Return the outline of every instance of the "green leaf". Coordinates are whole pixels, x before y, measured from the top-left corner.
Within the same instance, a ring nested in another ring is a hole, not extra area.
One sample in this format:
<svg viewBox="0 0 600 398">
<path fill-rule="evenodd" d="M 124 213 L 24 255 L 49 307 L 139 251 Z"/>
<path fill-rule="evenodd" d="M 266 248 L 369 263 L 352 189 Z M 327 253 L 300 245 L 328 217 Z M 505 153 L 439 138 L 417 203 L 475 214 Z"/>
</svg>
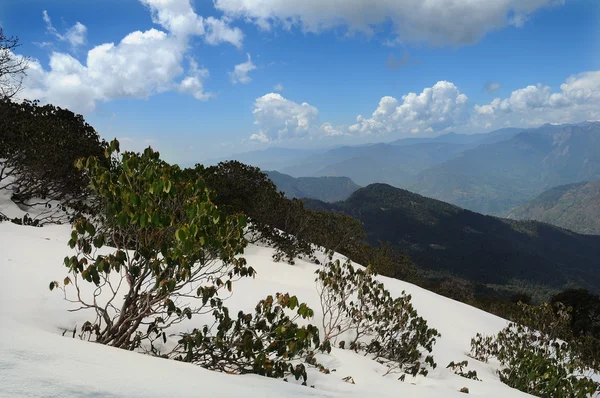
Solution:
<svg viewBox="0 0 600 398">
<path fill-rule="evenodd" d="M 187 236 L 186 231 L 182 228 L 181 228 L 176 231 L 175 236 L 178 241 L 183 241 L 185 240 Z"/>
<path fill-rule="evenodd" d="M 87 223 L 86 224 L 86 230 L 90 236 L 94 236 L 96 232 L 96 230 L 93 224 L 89 222 Z"/>
<path fill-rule="evenodd" d="M 138 195 L 134 193 L 134 194 L 130 196 L 130 203 L 131 205 L 136 207 L 140 205 L 141 201 L 139 195 Z"/>
<path fill-rule="evenodd" d="M 57 288 L 58 284 L 56 281 L 52 281 L 51 283 L 50 281 L 49 288 L 51 292 L 56 286 Z"/>
<path fill-rule="evenodd" d="M 289 300 L 288 305 L 291 310 L 294 310 L 298 305 L 298 300 L 296 296 L 292 296 Z"/>
<path fill-rule="evenodd" d="M 172 184 L 170 180 L 167 180 L 163 187 L 163 191 L 166 193 L 169 193 L 171 189 L 172 185 Z"/>
</svg>

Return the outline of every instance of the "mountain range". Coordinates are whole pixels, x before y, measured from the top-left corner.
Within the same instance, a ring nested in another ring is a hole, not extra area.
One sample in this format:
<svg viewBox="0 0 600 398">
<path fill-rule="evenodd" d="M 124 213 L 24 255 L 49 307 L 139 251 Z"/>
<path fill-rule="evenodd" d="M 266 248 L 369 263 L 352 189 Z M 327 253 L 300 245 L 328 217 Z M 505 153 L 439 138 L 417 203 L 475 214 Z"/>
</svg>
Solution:
<svg viewBox="0 0 600 398">
<path fill-rule="evenodd" d="M 544 192 L 530 202 L 511 211 L 507 218 L 521 220 L 535 220 L 545 222 L 580 233 L 600 235 L 600 181 L 582 182 L 554 187 Z"/>
<path fill-rule="evenodd" d="M 491 143 L 508 139 L 523 129 L 503 129 L 487 134 L 475 134 L 471 135 L 451 133 L 431 138 L 420 137 L 406 138 L 390 142 L 359 146 L 334 148 L 325 152 L 312 155 L 293 165 L 277 170 L 294 177 L 311 176 L 345 176 L 350 178 L 358 184 L 363 186 L 377 182 L 386 183 L 399 187 L 409 187 L 420 172 L 449 160 L 455 157 L 464 151 L 475 147 L 483 143 Z"/>
<path fill-rule="evenodd" d="M 278 189 L 284 193 L 289 198 L 308 198 L 320 200 L 327 202 L 333 202 L 347 199 L 350 195 L 360 187 L 347 177 L 302 177 L 296 178 L 274 171 L 266 171 L 265 174 L 274 182 Z"/>
<path fill-rule="evenodd" d="M 506 140 L 490 144 L 483 144 L 463 152 L 454 158 L 421 172 L 413 183 L 408 188 L 427 196 L 434 197 L 472 210 L 489 214 L 506 215 L 512 209 L 527 202 L 545 190 L 554 186 L 596 179 L 600 179 L 600 122 L 571 125 L 545 125 L 538 128 L 525 130 Z"/>
</svg>

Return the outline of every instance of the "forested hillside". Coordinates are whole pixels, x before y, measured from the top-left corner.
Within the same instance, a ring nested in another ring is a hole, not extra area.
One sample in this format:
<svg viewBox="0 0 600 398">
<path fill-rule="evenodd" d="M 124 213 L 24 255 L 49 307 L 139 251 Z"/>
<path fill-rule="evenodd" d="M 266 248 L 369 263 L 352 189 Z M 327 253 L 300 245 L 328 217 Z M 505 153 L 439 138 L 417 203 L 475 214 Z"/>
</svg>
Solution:
<svg viewBox="0 0 600 398">
<path fill-rule="evenodd" d="M 509 213 L 508 218 L 519 220 L 535 220 L 548 223 L 580 233 L 600 235 L 600 181 L 591 181 L 565 185 L 552 188 L 542 193 L 538 197 L 522 206 L 514 209 Z"/>
<path fill-rule="evenodd" d="M 388 241 L 399 250 L 407 252 L 412 260 L 421 268 L 447 272 L 463 278 L 489 284 L 511 284 L 516 280 L 558 288 L 571 284 L 584 287 L 594 291 L 600 291 L 600 236 L 585 236 L 546 224 L 533 221 L 516 221 L 479 214 L 438 200 L 432 199 L 384 184 L 373 184 L 357 191 L 345 201 L 330 204 L 308 200 L 304 202 L 308 208 L 343 212 L 364 222 L 368 240 L 373 244 L 379 241 Z"/>
</svg>

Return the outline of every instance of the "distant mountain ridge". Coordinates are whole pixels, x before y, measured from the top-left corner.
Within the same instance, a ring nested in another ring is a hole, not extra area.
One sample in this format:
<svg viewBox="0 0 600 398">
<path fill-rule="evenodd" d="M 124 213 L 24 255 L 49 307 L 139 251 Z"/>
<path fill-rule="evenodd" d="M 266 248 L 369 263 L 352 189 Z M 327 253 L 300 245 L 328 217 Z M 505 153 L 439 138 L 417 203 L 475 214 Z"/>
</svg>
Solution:
<svg viewBox="0 0 600 398">
<path fill-rule="evenodd" d="M 582 235 L 543 223 L 532 221 L 518 221 L 483 215 L 437 200 L 384 184 L 373 184 L 355 191 L 346 201 L 328 203 L 312 200 L 305 200 L 306 207 L 319 210 L 339 211 L 357 218 L 364 223 L 370 243 L 375 244 L 379 241 L 388 241 L 397 248 L 408 253 L 409 257 L 421 268 L 452 273 L 457 276 L 487 284 L 509 284 L 516 280 L 558 288 L 568 285 L 579 286 L 595 291 L 600 291 L 600 236 Z"/>
<path fill-rule="evenodd" d="M 265 173 L 275 184 L 279 190 L 283 192 L 289 198 L 308 198 L 320 200 L 326 202 L 333 202 L 347 199 L 355 191 L 361 187 L 355 184 L 352 180 L 346 177 L 304 177 L 296 178 L 274 171 L 266 171 Z"/>
<path fill-rule="evenodd" d="M 434 137 L 414 137 L 401 139 L 387 143 L 381 143 L 363 146 L 345 146 L 310 156 L 294 165 L 277 170 L 295 177 L 308 176 L 347 176 L 360 185 L 366 185 L 374 183 L 386 183 L 399 187 L 408 187 L 412 185 L 420 172 L 452 159 L 465 151 L 484 143 L 493 143 L 509 139 L 523 130 L 518 128 L 506 128 L 489 133 L 475 134 L 463 134 L 449 133 Z"/>
<path fill-rule="evenodd" d="M 527 202 L 545 190 L 553 186 L 590 180 L 600 179 L 600 122 L 588 122 L 572 125 L 544 125 L 538 128 L 524 130 L 508 140 L 482 145 L 464 152 L 452 159 L 421 172 L 415 182 L 409 185 L 410 190 L 473 210 L 489 214 L 506 215 L 510 210 Z"/>
<path fill-rule="evenodd" d="M 263 170 L 271 170 L 284 168 L 297 163 L 309 156 L 324 153 L 329 149 L 301 149 L 278 147 L 270 147 L 265 149 L 251 151 L 205 160 L 201 163 L 205 165 L 215 165 L 222 161 L 235 160 L 245 164 L 261 168 Z"/>
<path fill-rule="evenodd" d="M 600 122 L 584 122 L 564 125 L 547 124 L 531 129 L 507 128 L 480 134 L 463 134 L 449 133 L 434 137 L 412 137 L 384 143 L 356 146 L 344 146 L 326 150 L 270 149 L 238 155 L 237 160 L 268 170 L 275 170 L 293 177 L 348 177 L 356 184 L 364 186 L 374 183 L 385 183 L 445 201 L 477 212 L 505 217 L 511 210 L 528 202 L 544 191 L 554 186 L 600 179 Z"/>
<path fill-rule="evenodd" d="M 591 234 L 600 235 L 600 181 L 585 182 L 558 186 L 545 191 L 533 200 L 509 212 L 508 218 L 519 220 L 535 220 L 548 223 L 583 234 Z"/>
</svg>

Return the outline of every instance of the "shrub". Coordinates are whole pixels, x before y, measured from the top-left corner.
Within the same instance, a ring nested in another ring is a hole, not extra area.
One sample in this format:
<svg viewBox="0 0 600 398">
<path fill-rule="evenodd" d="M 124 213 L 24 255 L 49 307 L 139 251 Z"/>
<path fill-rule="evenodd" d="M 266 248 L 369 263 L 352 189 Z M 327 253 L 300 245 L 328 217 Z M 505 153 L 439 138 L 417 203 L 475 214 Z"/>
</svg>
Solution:
<svg viewBox="0 0 600 398">
<path fill-rule="evenodd" d="M 365 252 L 367 257 L 364 263 L 371 265 L 378 274 L 405 281 L 417 284 L 421 281 L 415 264 L 411 261 L 406 253 L 399 251 L 388 242 L 380 242 L 376 248 L 365 248 Z"/>
<path fill-rule="evenodd" d="M 426 321 L 418 315 L 411 303 L 411 296 L 403 293 L 399 298 L 393 298 L 383 285 L 375 279 L 376 275 L 371 267 L 364 270 L 353 267 L 350 261 L 342 263 L 338 260 L 332 261 L 330 252 L 329 262 L 321 269 L 316 271 L 317 276 L 316 280 L 323 313 L 323 340 L 335 342 L 337 338 L 343 335 L 351 336 L 349 348 L 371 354 L 374 359 L 388 367 L 386 374 L 398 372 L 415 376 L 428 374 L 427 366 L 436 367 L 432 356 L 424 353 L 431 353 L 436 340 L 440 335 L 435 329 L 429 328 Z M 339 345 L 344 348 L 347 344 L 343 342 Z"/>
<path fill-rule="evenodd" d="M 222 307 L 214 311 L 215 323 L 211 326 L 206 326 L 183 335 L 175 352 L 179 360 L 194 363 L 206 368 L 238 374 L 250 373 L 279 378 L 291 375 L 306 382 L 307 377 L 305 365 L 298 362 L 294 364 L 292 360 L 312 358 L 312 348 L 319 345 L 319 329 L 312 325 L 300 326 L 295 322 L 299 319 L 306 319 L 313 316 L 313 311 L 304 303 L 299 303 L 297 297 L 278 293 L 275 297 L 269 296 L 257 304 L 254 314 L 239 312 L 236 319 L 232 319 L 227 308 Z M 286 310 L 296 311 L 292 317 L 286 314 Z M 212 330 L 216 328 L 216 333 Z"/>
<path fill-rule="evenodd" d="M 108 167 L 109 158 L 104 157 L 106 144 L 92 127 L 86 123 L 82 116 L 49 104 L 41 106 L 36 102 L 25 101 L 17 103 L 5 98 L 0 100 L 0 188 L 12 192 L 12 200 L 19 205 L 29 207 L 37 205 L 46 206 L 36 218 L 40 224 L 51 222 L 68 222 L 70 217 L 63 217 L 61 213 L 66 210 L 65 205 L 78 211 L 84 211 L 89 204 L 89 181 L 86 175 L 74 166 L 75 161 L 82 157 L 96 156 L 99 162 Z"/>
<path fill-rule="evenodd" d="M 51 282 L 50 289 L 61 286 L 67 299 L 78 304 L 81 310 L 90 310 L 96 316 L 86 324 L 85 330 L 99 343 L 132 350 L 145 343 L 145 349 L 154 350 L 153 341 L 166 338 L 165 331 L 171 326 L 200 313 L 209 312 L 222 301 L 217 294 L 224 289 L 231 291 L 233 282 L 240 277 L 254 276 L 254 270 L 239 256 L 247 243 L 243 237 L 244 217 L 235 215 L 224 217 L 210 200 L 210 194 L 201 178 L 193 181 L 185 177 L 178 166 L 171 166 L 160 160 L 158 153 L 149 148 L 141 154 L 129 152 L 120 153 L 116 139 L 106 151 L 106 156 L 114 156 L 116 167 L 109 168 L 95 157 L 78 160 L 77 167 L 89 176 L 92 190 L 100 200 L 103 209 L 98 221 L 83 217 L 74 223 L 69 246 L 77 251 L 76 255 L 64 258 L 64 265 L 70 270 L 62 286 L 57 282 Z M 84 297 L 81 287 L 83 281 L 95 284 L 93 297 Z M 115 249 L 111 254 L 98 254 L 97 250 L 110 243 Z M 116 301 L 117 297 L 124 297 L 121 306 Z M 73 289 L 76 296 L 67 295 Z"/>
<path fill-rule="evenodd" d="M 512 322 L 495 336 L 485 337 L 479 334 L 471 341 L 471 353 L 474 358 L 487 361 L 490 357 L 496 357 L 502 366 L 499 372 L 501 381 L 510 386 L 530 394 L 542 397 L 585 397 L 595 393 L 599 384 L 585 376 L 587 369 L 577 352 L 569 342 L 569 314 L 562 305 L 556 311 L 547 303 L 537 307 L 520 304 L 522 311 L 520 323 Z"/>
<path fill-rule="evenodd" d="M 184 171 L 190 175 L 197 174 L 204 178 L 208 187 L 216 192 L 215 203 L 226 214 L 244 213 L 249 217 L 248 235 L 251 243 L 262 242 L 276 248 L 274 259 L 278 261 L 283 260 L 293 263 L 296 257 L 301 256 L 313 259 L 314 250 L 306 236 L 312 226 L 301 201 L 297 199 L 286 199 L 284 194 L 278 191 L 275 185 L 260 169 L 235 161 L 228 161 L 206 168 L 198 164 L 195 169 L 189 169 Z"/>
<path fill-rule="evenodd" d="M 464 360 L 465 361 L 455 363 L 454 361 L 450 362 L 446 368 L 452 370 L 455 374 L 460 376 L 466 378 L 478 381 L 482 381 L 477 377 L 477 372 L 473 370 L 465 372 L 465 370 L 468 366 L 468 361 Z"/>
<path fill-rule="evenodd" d="M 555 305 L 561 303 L 569 308 L 571 316 L 570 328 L 574 338 L 573 346 L 579 353 L 589 367 L 600 371 L 600 296 L 592 294 L 586 290 L 582 289 L 570 289 L 553 296 L 550 302 Z"/>
<path fill-rule="evenodd" d="M 570 289 L 553 296 L 550 301 L 551 304 L 561 303 L 567 307 L 571 307 L 571 330 L 575 336 L 581 336 L 585 335 L 594 336 L 600 338 L 600 296 L 591 293 L 584 289 Z"/>
</svg>

